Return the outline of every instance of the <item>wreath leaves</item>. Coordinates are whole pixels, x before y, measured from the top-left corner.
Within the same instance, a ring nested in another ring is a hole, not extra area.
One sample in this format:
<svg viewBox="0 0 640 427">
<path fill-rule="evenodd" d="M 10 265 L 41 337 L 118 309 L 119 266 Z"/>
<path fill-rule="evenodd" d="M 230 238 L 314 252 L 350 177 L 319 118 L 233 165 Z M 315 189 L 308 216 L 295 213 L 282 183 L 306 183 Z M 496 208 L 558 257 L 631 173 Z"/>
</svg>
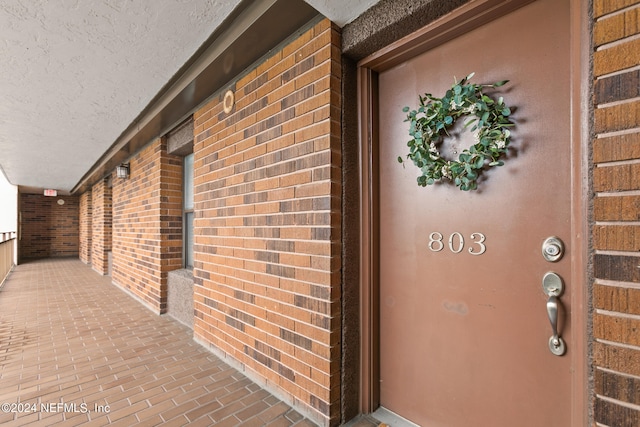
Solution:
<svg viewBox="0 0 640 427">
<path fill-rule="evenodd" d="M 431 185 L 444 179 L 450 180 L 463 191 L 477 190 L 477 179 L 486 167 L 502 166 L 504 162 L 500 159 L 507 151 L 511 136 L 508 128 L 515 125 L 508 120 L 512 109 L 506 105 L 502 96 L 495 100 L 482 92 L 487 88 L 495 88 L 505 85 L 508 79 L 491 84 L 474 84 L 468 83 L 475 73 L 471 73 L 459 82 L 455 82 L 442 98 L 438 98 L 429 93 L 419 97 L 419 108 L 411 111 L 409 107 L 403 107 L 403 112 L 408 113 L 405 121 L 409 123 L 409 134 L 412 139 L 406 143 L 410 153 L 406 156 L 423 172 L 417 179 L 418 185 L 423 186 Z M 471 132 L 478 131 L 475 144 L 462 151 L 457 160 L 447 160 L 442 157 L 437 146 L 445 136 L 449 136 L 448 131 L 460 116 L 471 116 L 464 125 L 465 130 L 471 125 Z M 400 163 L 404 162 L 401 156 L 397 158 Z"/>
</svg>

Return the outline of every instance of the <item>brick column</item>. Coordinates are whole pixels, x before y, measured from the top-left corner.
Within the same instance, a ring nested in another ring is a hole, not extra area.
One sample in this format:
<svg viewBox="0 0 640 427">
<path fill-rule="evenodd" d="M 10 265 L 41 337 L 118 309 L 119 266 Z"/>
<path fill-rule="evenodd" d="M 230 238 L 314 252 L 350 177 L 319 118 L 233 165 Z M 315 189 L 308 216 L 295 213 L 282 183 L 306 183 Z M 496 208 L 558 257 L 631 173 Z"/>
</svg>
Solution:
<svg viewBox="0 0 640 427">
<path fill-rule="evenodd" d="M 108 177 L 94 185 L 91 192 L 92 196 L 92 200 L 91 204 L 92 210 L 92 218 L 91 222 L 92 226 L 91 249 L 91 264 L 94 270 L 104 275 L 108 274 L 108 254 L 111 250 L 112 218 L 112 190 L 108 185 Z"/>
<path fill-rule="evenodd" d="M 595 106 L 593 152 L 594 221 L 593 236 L 594 255 L 593 316 L 593 334 L 595 339 L 593 351 L 595 386 L 594 419 L 602 425 L 617 426 L 640 425 L 640 302 L 640 274 L 638 252 L 640 248 L 640 194 L 640 77 L 640 38 L 640 2 L 625 0 L 594 0 L 593 69 L 595 80 L 593 101 Z"/>
<path fill-rule="evenodd" d="M 130 159 L 130 175 L 128 179 L 115 179 L 113 190 L 113 282 L 130 292 L 155 312 L 164 313 L 167 307 L 167 276 L 169 271 L 182 268 L 182 161 L 180 157 L 167 154 L 165 139 L 158 139 L 148 145 Z"/>
<path fill-rule="evenodd" d="M 223 111 L 224 92 L 195 113 L 195 297 L 195 338 L 229 359 L 233 360 L 270 389 L 283 396 L 321 425 L 336 425 L 340 418 L 341 222 L 341 82 L 340 33 L 325 19 L 234 83 L 235 106 L 228 114 Z"/>
<path fill-rule="evenodd" d="M 92 195 L 91 191 L 87 191 L 80 196 L 80 212 L 79 235 L 79 259 L 86 264 L 91 264 L 92 233 Z"/>
</svg>

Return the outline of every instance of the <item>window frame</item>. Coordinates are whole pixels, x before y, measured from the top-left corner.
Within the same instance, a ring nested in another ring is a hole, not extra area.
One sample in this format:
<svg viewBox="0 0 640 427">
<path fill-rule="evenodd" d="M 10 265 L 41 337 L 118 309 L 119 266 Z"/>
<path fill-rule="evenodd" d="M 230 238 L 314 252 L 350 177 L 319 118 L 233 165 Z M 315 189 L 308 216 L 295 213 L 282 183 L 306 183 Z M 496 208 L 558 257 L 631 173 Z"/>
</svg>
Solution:
<svg viewBox="0 0 640 427">
<path fill-rule="evenodd" d="M 194 153 L 184 155 L 182 164 L 183 168 L 182 175 L 183 180 L 182 197 L 182 224 L 183 228 L 182 263 L 184 268 L 193 270 L 194 258 L 194 202 L 193 198 L 194 196 L 193 180 L 194 174 Z M 187 175 L 190 163 L 191 179 L 187 180 Z M 188 229 L 189 218 L 191 218 L 191 234 Z M 189 202 L 187 199 L 190 194 L 191 198 L 191 206 L 188 206 Z M 191 183 L 191 190 L 187 192 L 187 186 Z"/>
</svg>

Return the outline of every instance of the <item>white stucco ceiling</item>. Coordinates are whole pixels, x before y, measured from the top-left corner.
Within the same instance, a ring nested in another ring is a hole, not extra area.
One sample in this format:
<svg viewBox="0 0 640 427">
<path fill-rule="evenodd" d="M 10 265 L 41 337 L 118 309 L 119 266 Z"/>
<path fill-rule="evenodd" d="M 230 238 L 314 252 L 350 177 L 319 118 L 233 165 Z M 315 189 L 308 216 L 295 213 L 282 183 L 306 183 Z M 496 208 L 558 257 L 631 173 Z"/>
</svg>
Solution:
<svg viewBox="0 0 640 427">
<path fill-rule="evenodd" d="M 3 0 L 0 4 L 0 165 L 12 184 L 69 191 L 132 122 L 167 82 L 195 52 L 238 4 L 241 0 Z M 340 26 L 350 22 L 379 0 L 305 0 Z"/>
</svg>

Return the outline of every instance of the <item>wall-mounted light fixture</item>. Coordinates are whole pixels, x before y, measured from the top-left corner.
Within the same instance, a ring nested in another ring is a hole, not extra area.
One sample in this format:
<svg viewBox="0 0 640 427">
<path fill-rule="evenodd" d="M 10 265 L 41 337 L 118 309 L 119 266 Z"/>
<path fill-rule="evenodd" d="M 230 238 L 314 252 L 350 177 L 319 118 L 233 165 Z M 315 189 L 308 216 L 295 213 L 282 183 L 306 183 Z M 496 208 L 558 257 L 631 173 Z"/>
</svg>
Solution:
<svg viewBox="0 0 640 427">
<path fill-rule="evenodd" d="M 123 179 L 127 179 L 129 176 L 129 163 L 122 163 L 116 167 L 116 173 L 117 177 Z"/>
</svg>

